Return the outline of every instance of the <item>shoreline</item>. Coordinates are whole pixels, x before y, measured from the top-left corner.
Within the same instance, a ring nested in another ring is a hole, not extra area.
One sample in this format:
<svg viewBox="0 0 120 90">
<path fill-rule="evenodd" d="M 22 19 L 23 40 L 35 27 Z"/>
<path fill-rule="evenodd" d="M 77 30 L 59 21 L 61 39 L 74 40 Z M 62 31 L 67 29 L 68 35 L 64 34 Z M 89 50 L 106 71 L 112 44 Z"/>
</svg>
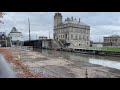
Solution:
<svg viewBox="0 0 120 90">
<path fill-rule="evenodd" d="M 78 53 L 90 55 L 104 56 L 120 57 L 120 52 L 114 51 L 110 51 L 98 50 L 94 50 L 80 49 L 74 49 L 70 48 L 68 49 L 64 48 L 63 50 L 63 48 L 57 49 L 43 48 L 33 48 L 36 49 L 51 50 L 62 51 L 68 52 L 77 53 Z"/>
</svg>

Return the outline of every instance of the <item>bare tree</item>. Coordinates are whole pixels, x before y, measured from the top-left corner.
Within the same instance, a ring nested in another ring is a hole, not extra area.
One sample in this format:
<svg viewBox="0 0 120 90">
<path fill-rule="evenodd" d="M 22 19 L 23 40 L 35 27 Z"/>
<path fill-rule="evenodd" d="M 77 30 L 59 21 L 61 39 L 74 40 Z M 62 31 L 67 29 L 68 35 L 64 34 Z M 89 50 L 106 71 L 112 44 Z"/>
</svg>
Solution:
<svg viewBox="0 0 120 90">
<path fill-rule="evenodd" d="M 7 13 L 1 12 L 0 12 L 0 18 L 3 18 L 3 16 Z M 4 22 L 0 19 L 0 23 L 3 23 L 4 25 Z"/>
</svg>

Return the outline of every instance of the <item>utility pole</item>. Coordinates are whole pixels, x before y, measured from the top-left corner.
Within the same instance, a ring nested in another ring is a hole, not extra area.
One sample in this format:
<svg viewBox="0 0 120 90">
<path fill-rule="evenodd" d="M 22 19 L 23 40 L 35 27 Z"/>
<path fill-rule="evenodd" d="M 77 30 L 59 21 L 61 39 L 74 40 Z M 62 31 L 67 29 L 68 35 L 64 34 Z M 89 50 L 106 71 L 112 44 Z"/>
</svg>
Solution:
<svg viewBox="0 0 120 90">
<path fill-rule="evenodd" d="M 50 38 L 50 30 L 49 32 L 49 40 Z"/>
<path fill-rule="evenodd" d="M 37 39 L 37 33 L 36 35 L 36 41 Z"/>
<path fill-rule="evenodd" d="M 99 43 L 100 41 L 100 35 L 99 37 Z"/>
<path fill-rule="evenodd" d="M 30 21 L 28 17 L 28 21 L 29 29 L 29 42 L 31 40 L 30 33 Z"/>
</svg>

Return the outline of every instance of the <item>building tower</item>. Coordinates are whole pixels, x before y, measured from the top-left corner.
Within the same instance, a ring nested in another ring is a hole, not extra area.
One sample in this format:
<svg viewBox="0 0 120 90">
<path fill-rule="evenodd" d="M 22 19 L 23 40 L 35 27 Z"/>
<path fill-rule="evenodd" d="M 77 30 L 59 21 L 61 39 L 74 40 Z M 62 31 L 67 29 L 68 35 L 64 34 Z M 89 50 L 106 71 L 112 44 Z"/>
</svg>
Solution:
<svg viewBox="0 0 120 90">
<path fill-rule="evenodd" d="M 57 36 L 55 33 L 55 27 L 56 29 L 58 25 L 62 23 L 62 17 L 61 13 L 57 13 L 59 12 L 55 13 L 54 18 L 54 32 L 53 37 L 54 39 L 58 37 Z"/>
<path fill-rule="evenodd" d="M 54 28 L 58 26 L 57 25 L 61 24 L 62 22 L 62 17 L 61 13 L 55 13 L 54 18 Z"/>
</svg>

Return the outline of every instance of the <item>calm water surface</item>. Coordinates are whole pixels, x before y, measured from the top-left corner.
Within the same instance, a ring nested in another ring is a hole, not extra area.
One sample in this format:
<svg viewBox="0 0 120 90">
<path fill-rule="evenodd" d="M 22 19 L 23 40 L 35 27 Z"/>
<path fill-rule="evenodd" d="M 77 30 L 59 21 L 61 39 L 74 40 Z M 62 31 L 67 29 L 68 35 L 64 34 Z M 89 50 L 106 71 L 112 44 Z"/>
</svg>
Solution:
<svg viewBox="0 0 120 90">
<path fill-rule="evenodd" d="M 93 64 L 99 65 L 112 68 L 119 69 L 120 71 L 120 57 L 114 57 L 108 56 L 104 56 L 90 55 L 86 54 L 74 53 L 61 51 L 47 50 L 35 49 L 35 51 L 37 51 L 43 54 L 44 55 L 49 57 L 62 58 L 73 61 L 74 62 L 78 62 L 75 64 L 80 64 L 78 63 L 82 61 L 83 62 L 87 62 Z"/>
</svg>

